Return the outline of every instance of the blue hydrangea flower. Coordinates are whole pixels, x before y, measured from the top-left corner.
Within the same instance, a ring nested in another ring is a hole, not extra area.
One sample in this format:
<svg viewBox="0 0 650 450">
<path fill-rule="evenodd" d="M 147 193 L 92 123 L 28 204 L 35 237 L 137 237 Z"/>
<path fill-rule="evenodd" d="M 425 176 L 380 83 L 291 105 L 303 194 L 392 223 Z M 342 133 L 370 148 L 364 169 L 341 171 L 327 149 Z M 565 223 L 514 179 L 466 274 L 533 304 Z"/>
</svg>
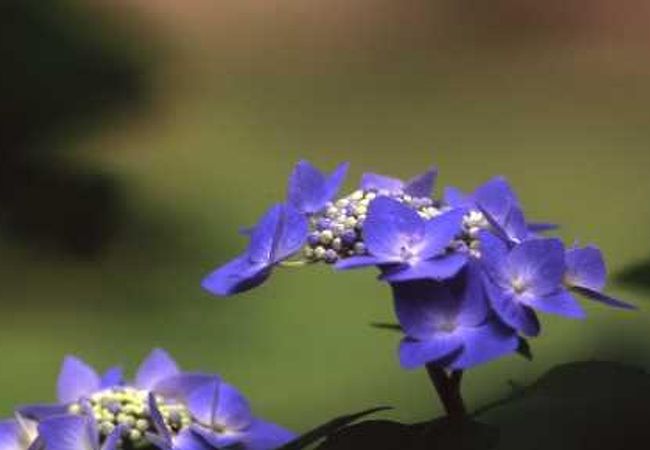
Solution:
<svg viewBox="0 0 650 450">
<path fill-rule="evenodd" d="M 27 450 L 37 446 L 36 442 L 38 434 L 36 422 L 32 421 L 21 416 L 17 415 L 15 419 L 0 421 L 0 450 Z"/>
<path fill-rule="evenodd" d="M 269 450 L 277 448 L 287 443 L 295 438 L 295 434 L 277 425 L 254 417 L 248 401 L 237 389 L 215 377 L 188 393 L 185 398 L 186 403 L 194 421 L 191 429 L 199 435 L 213 448 L 224 448 L 234 446 L 243 450 Z M 152 410 L 158 409 L 152 396 Z M 158 427 L 164 428 L 164 423 L 159 420 Z"/>
<path fill-rule="evenodd" d="M 115 450 L 118 446 L 118 442 L 122 435 L 122 429 L 118 426 L 106 437 L 100 441 L 100 433 L 96 426 L 96 422 L 88 416 L 72 415 L 61 415 L 46 419 L 39 423 L 38 428 L 39 435 L 45 450 Z"/>
<path fill-rule="evenodd" d="M 430 169 L 406 182 L 395 178 L 373 173 L 365 173 L 362 177 L 360 187 L 363 191 L 373 191 L 381 193 L 385 195 L 398 195 L 402 194 L 419 198 L 429 198 L 433 195 L 433 191 L 437 177 L 437 168 L 430 168 Z"/>
<path fill-rule="evenodd" d="M 250 232 L 250 242 L 246 251 L 241 255 L 213 272 L 204 279 L 202 285 L 204 289 L 216 295 L 225 296 L 246 291 L 258 286 L 269 277 L 274 266 L 290 257 L 304 246 L 307 238 L 308 227 L 306 218 L 294 206 L 278 204 L 269 209 Z"/>
<path fill-rule="evenodd" d="M 178 432 L 188 428 L 191 423 L 191 417 L 186 407 L 175 399 L 177 393 L 172 390 L 172 382 L 182 374 L 174 360 L 162 349 L 154 349 L 138 368 L 134 382 L 127 383 L 122 379 L 121 370 L 114 368 L 101 376 L 90 366 L 78 358 L 71 356 L 65 358 L 58 378 L 57 387 L 58 405 L 33 405 L 21 408 L 20 412 L 27 417 L 41 422 L 49 418 L 69 413 L 79 415 L 90 414 L 97 423 L 97 427 L 102 437 L 106 439 L 116 427 L 121 425 L 124 429 L 125 437 L 135 445 L 140 444 L 146 440 L 146 434 L 153 430 L 153 424 L 147 408 L 147 396 L 152 392 L 160 396 L 161 404 L 164 404 L 165 418 L 171 428 Z"/>
<path fill-rule="evenodd" d="M 410 369 L 431 363 L 451 369 L 466 369 L 512 353 L 518 348 L 518 337 L 515 331 L 504 324 L 490 312 L 475 265 L 471 264 L 452 282 L 412 281 L 393 285 L 396 315 L 406 335 L 399 347 L 400 364 L 405 368 Z"/>
<path fill-rule="evenodd" d="M 340 188 L 343 182 L 348 169 L 349 163 L 340 164 L 328 177 L 307 161 L 300 161 L 295 167 L 293 172 L 290 177 L 288 189 L 288 203 L 292 205 L 300 212 L 306 214 L 314 214 L 321 211 L 334 197 Z"/>
<path fill-rule="evenodd" d="M 586 315 L 579 304 L 564 287 L 563 280 L 566 270 L 563 244 L 557 239 L 533 239 L 517 245 L 510 249 L 500 240 L 488 232 L 481 234 L 481 257 L 484 274 L 485 287 L 494 310 L 504 322 L 527 335 L 532 336 L 539 334 L 539 323 L 533 310 L 560 315 L 571 318 L 582 318 Z"/>
<path fill-rule="evenodd" d="M 467 263 L 467 254 L 447 250 L 454 239 L 460 232 L 464 214 L 464 210 L 458 209 L 445 212 L 429 220 L 422 218 L 417 212 L 400 202 L 389 197 L 379 197 L 371 203 L 362 234 L 368 255 L 351 257 L 340 261 L 336 266 L 341 269 L 374 265 L 386 267 L 382 279 L 392 282 L 420 279 L 443 279 L 453 277 Z"/>
<path fill-rule="evenodd" d="M 58 405 L 35 405 L 22 408 L 19 412 L 38 424 L 39 436 L 37 441 L 44 441 L 47 450 L 109 450 L 117 445 L 117 448 L 137 448 L 153 445 L 163 450 L 210 450 L 222 447 L 223 442 L 237 443 L 244 450 L 271 450 L 294 438 L 292 433 L 278 426 L 261 420 L 253 416 L 245 399 L 231 386 L 225 383 L 216 375 L 197 372 L 182 372 L 172 358 L 164 350 L 156 349 L 140 364 L 133 382 L 124 382 L 120 370 L 112 369 L 102 377 L 91 367 L 75 357 L 66 357 L 58 381 Z M 23 438 L 13 421 L 0 424 L 0 441 L 15 442 Z M 113 440 L 116 435 L 120 438 L 116 445 Z M 22 447 L 5 450 L 26 450 Z"/>
<path fill-rule="evenodd" d="M 583 295 L 588 298 L 608 305 L 614 307 L 626 309 L 635 309 L 635 306 L 610 296 L 602 292 L 605 286 L 607 273 L 605 263 L 601 252 L 596 246 L 587 246 L 582 248 L 575 247 L 567 250 L 565 257 L 566 267 L 566 272 L 564 278 L 565 285 L 574 291 Z"/>
</svg>

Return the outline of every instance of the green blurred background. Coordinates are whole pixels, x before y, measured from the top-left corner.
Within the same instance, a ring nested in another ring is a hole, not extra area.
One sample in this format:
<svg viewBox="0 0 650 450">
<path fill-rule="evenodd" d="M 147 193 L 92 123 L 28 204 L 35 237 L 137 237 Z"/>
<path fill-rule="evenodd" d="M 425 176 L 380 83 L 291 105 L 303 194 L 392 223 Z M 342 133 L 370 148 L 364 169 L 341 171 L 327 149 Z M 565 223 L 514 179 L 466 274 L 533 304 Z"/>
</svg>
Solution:
<svg viewBox="0 0 650 450">
<path fill-rule="evenodd" d="M 340 160 L 353 163 L 347 190 L 364 170 L 409 177 L 434 164 L 441 170 L 440 182 L 468 189 L 497 174 L 506 175 L 518 190 L 531 218 L 559 222 L 563 239 L 600 245 L 614 274 L 650 258 L 650 83 L 650 16 L 642 0 L 552 1 L 514 0 L 358 1 L 169 0 L 15 1 L 0 5 L 0 103 L 0 291 L 4 307 L 0 316 L 0 411 L 7 416 L 16 404 L 53 400 L 56 376 L 63 355 L 73 352 L 100 368 L 119 362 L 131 371 L 153 346 L 166 347 L 185 368 L 217 371 L 248 394 L 257 412 L 298 431 L 340 414 L 383 404 L 396 407 L 388 416 L 408 421 L 422 420 L 441 411 L 423 372 L 401 371 L 395 357 L 398 336 L 368 327 L 371 321 L 392 321 L 390 294 L 369 272 L 334 274 L 326 268 L 278 270 L 269 284 L 230 300 L 210 297 L 199 286 L 202 276 L 240 251 L 246 243 L 236 229 L 252 224 L 269 203 L 283 199 L 287 177 L 297 159 L 305 158 L 330 171 Z M 589 320 L 577 322 L 544 317 L 544 334 L 533 342 L 534 362 L 513 356 L 470 371 L 464 387 L 471 408 L 507 393 L 509 378 L 524 384 L 557 363 L 592 358 L 632 361 L 650 367 L 650 330 L 644 290 L 613 281 L 611 291 L 642 306 L 636 314 L 588 304 Z"/>
</svg>

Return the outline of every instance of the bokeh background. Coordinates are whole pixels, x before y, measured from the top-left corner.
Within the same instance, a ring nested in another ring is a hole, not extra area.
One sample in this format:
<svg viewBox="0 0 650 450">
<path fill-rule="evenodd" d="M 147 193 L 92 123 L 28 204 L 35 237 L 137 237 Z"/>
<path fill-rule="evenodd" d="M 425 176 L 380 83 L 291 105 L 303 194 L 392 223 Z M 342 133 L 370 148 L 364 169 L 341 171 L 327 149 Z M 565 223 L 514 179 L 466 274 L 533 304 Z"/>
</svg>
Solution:
<svg viewBox="0 0 650 450">
<path fill-rule="evenodd" d="M 168 349 L 185 368 L 217 371 L 248 394 L 257 412 L 300 432 L 335 415 L 384 404 L 396 407 L 385 416 L 417 422 L 441 411 L 423 372 L 404 372 L 394 356 L 399 336 L 367 326 L 372 321 L 393 321 L 389 292 L 369 272 L 334 274 L 326 268 L 279 270 L 265 287 L 233 299 L 215 299 L 200 290 L 200 278 L 241 250 L 245 243 L 236 229 L 252 224 L 269 203 L 283 199 L 287 176 L 298 159 L 305 158 L 330 171 L 340 160 L 353 163 L 347 190 L 367 169 L 409 178 L 431 164 L 440 167 L 442 184 L 454 184 L 468 190 L 496 174 L 506 175 L 517 189 L 531 218 L 559 222 L 563 239 L 600 245 L 613 275 L 610 291 L 640 305 L 638 314 L 587 304 L 589 320 L 578 322 L 544 317 L 544 334 L 532 342 L 534 362 L 513 356 L 469 372 L 464 385 L 469 407 L 477 407 L 508 392 L 508 379 L 524 384 L 558 363 L 595 358 L 633 362 L 650 368 L 650 318 L 647 313 L 650 246 L 650 12 L 644 0 L 494 0 L 487 2 L 468 0 L 328 0 L 120 0 L 66 1 L 12 0 L 0 4 L 0 204 L 0 413 L 8 416 L 16 404 L 54 400 L 55 379 L 63 356 L 73 352 L 102 369 L 118 361 L 131 371 L 154 345 Z"/>
</svg>

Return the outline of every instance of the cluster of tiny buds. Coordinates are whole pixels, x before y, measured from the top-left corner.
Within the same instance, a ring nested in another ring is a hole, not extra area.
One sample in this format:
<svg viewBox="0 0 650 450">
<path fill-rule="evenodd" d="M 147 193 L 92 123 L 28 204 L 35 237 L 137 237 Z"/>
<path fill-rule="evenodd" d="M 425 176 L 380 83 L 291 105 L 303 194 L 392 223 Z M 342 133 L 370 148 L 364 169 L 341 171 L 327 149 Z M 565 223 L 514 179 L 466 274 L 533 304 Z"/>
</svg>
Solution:
<svg viewBox="0 0 650 450">
<path fill-rule="evenodd" d="M 370 202 L 379 196 L 389 196 L 407 205 L 417 211 L 420 216 L 429 219 L 438 215 L 441 211 L 436 205 L 433 199 L 424 197 L 414 197 L 401 193 L 393 193 L 382 190 L 358 190 L 334 202 L 329 202 L 322 213 L 312 216 L 310 220 L 310 232 L 307 245 L 304 251 L 304 257 L 309 262 L 324 262 L 330 264 L 336 263 L 340 259 L 356 255 L 366 255 L 366 249 L 362 237 L 362 230 Z"/>
<path fill-rule="evenodd" d="M 89 408 L 85 408 L 81 403 L 72 403 L 68 409 L 71 414 L 78 414 L 91 413 L 97 422 L 100 435 L 105 438 L 118 426 L 122 426 L 121 447 L 140 447 L 146 444 L 146 434 L 155 432 L 148 405 L 148 391 L 136 389 L 131 387 L 117 387 L 93 393 L 87 400 Z M 190 414 L 185 406 L 179 403 L 169 401 L 161 396 L 156 395 L 156 402 L 167 427 L 173 432 L 177 432 L 191 424 Z"/>
<path fill-rule="evenodd" d="M 464 248 L 468 250 L 471 256 L 476 258 L 480 258 L 480 241 L 478 240 L 479 232 L 482 230 L 490 228 L 490 224 L 482 212 L 475 210 L 471 210 L 463 217 L 463 230 L 461 236 L 451 245 L 456 249 Z"/>
</svg>

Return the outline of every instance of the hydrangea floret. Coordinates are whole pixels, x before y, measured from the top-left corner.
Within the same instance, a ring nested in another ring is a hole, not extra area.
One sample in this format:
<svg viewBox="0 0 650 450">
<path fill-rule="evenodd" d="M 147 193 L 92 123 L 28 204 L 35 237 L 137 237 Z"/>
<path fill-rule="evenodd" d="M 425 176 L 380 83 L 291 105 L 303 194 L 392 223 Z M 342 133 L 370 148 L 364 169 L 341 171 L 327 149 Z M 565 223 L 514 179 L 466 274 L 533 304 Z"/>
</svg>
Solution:
<svg viewBox="0 0 650 450">
<path fill-rule="evenodd" d="M 121 369 L 113 368 L 101 376 L 91 367 L 73 355 L 65 358 L 58 379 L 58 403 L 29 405 L 19 409 L 16 420 L 0 422 L 0 442 L 12 443 L 11 449 L 44 448 L 48 450 L 102 450 L 150 448 L 155 447 L 161 450 L 212 450 L 235 445 L 243 450 L 272 450 L 285 444 L 295 437 L 293 433 L 277 425 L 255 417 L 245 397 L 215 374 L 181 371 L 174 360 L 163 350 L 157 348 L 141 364 L 133 381 L 124 380 Z"/>
<path fill-rule="evenodd" d="M 561 240 L 542 234 L 557 228 L 552 223 L 528 221 L 518 198 L 504 177 L 495 177 L 468 194 L 454 187 L 444 188 L 442 197 L 433 195 L 437 172 L 432 168 L 408 181 L 373 173 L 364 173 L 357 189 L 351 193 L 337 197 L 348 166 L 342 163 L 329 177 L 306 161 L 300 161 L 290 176 L 287 199 L 265 215 L 249 233 L 250 244 L 245 254 L 218 268 L 204 279 L 203 288 L 218 296 L 230 296 L 258 286 L 268 279 L 271 267 L 298 266 L 325 263 L 339 271 L 374 266 L 380 271 L 379 280 L 391 285 L 396 315 L 404 335 L 398 351 L 400 364 L 407 369 L 425 366 L 450 416 L 465 413 L 459 391 L 462 370 L 517 352 L 525 338 L 537 336 L 541 329 L 538 312 L 574 319 L 585 318 L 585 313 L 575 294 L 616 308 L 631 309 L 635 306 L 604 293 L 606 270 L 602 254 L 596 246 L 566 248 Z"/>
</svg>

